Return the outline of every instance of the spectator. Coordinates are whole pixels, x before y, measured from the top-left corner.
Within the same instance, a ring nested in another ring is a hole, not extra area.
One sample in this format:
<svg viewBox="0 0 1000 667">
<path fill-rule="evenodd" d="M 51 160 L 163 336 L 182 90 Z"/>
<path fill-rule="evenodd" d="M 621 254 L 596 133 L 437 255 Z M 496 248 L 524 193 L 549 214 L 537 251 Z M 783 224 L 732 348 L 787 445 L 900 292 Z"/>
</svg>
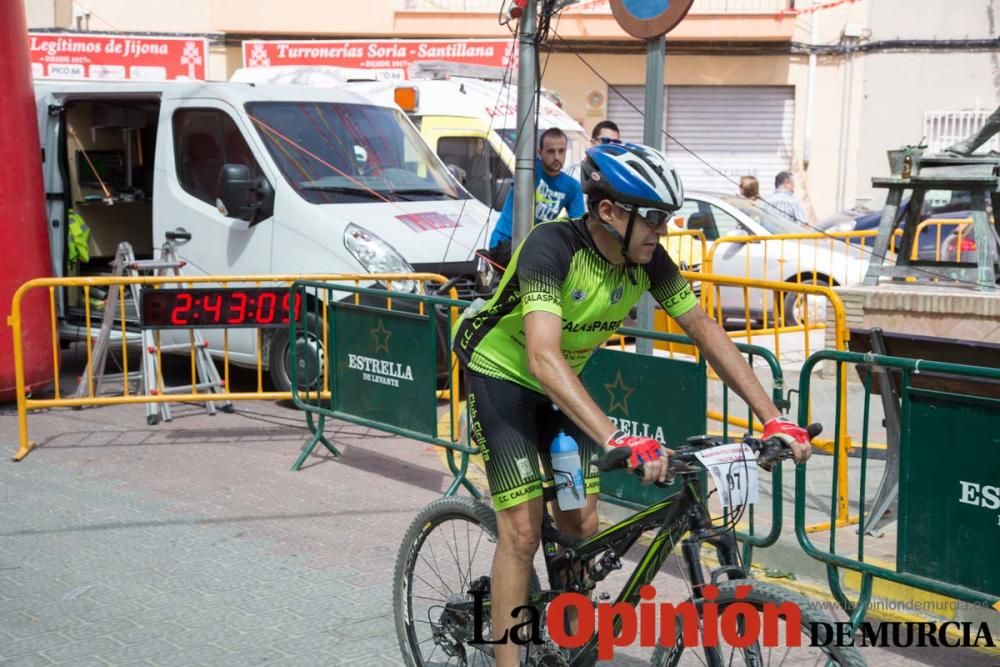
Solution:
<svg viewBox="0 0 1000 667">
<path fill-rule="evenodd" d="M 571 219 L 582 217 L 585 212 L 581 183 L 562 172 L 568 143 L 565 133 L 557 128 L 551 128 L 542 133 L 539 142 L 538 156 L 535 163 L 536 184 L 534 214 L 534 223 L 555 220 L 564 208 Z M 513 227 L 513 206 L 514 188 L 511 188 L 489 243 L 491 259 L 506 266 L 505 258 L 509 260 Z"/>
<path fill-rule="evenodd" d="M 755 176 L 749 175 L 745 175 L 740 178 L 739 186 L 740 194 L 743 197 L 755 201 L 760 199 L 759 186 L 758 180 Z"/>
<path fill-rule="evenodd" d="M 612 121 L 608 120 L 604 120 L 597 123 L 593 128 L 590 142 L 591 146 L 595 146 L 605 142 L 616 142 L 620 141 L 620 132 L 618 126 Z M 573 165 L 566 173 L 579 182 L 580 179 L 581 169 L 583 162 L 582 160 Z"/>
<path fill-rule="evenodd" d="M 794 195 L 795 186 L 792 174 L 786 171 L 782 171 L 775 176 L 775 191 L 765 199 L 767 203 L 799 224 L 808 224 L 808 219 L 806 213 L 801 203 Z"/>
</svg>

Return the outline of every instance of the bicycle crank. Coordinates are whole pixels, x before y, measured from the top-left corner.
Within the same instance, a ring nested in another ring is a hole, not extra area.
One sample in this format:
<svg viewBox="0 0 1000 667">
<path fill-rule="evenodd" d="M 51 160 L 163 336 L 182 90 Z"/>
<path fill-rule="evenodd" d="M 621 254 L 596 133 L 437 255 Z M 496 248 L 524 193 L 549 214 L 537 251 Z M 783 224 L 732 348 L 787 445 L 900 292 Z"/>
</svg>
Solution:
<svg viewBox="0 0 1000 667">
<path fill-rule="evenodd" d="M 558 650 L 553 647 L 547 646 L 541 646 L 539 647 L 531 647 L 527 659 L 525 663 L 526 667 L 568 667 L 569 663 L 565 656 Z"/>
</svg>

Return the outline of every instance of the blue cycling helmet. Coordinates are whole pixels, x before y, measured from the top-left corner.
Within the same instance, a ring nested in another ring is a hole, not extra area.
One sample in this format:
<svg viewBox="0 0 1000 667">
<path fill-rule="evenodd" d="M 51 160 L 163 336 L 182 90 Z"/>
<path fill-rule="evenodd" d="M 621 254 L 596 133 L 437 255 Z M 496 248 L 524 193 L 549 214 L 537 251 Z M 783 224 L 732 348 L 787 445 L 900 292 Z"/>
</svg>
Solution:
<svg viewBox="0 0 1000 667">
<path fill-rule="evenodd" d="M 683 205 L 683 187 L 674 167 L 660 151 L 645 145 L 625 143 L 606 143 L 588 148 L 581 170 L 582 191 L 590 198 L 603 197 L 623 204 L 674 211 Z"/>
<path fill-rule="evenodd" d="M 681 207 L 684 200 L 683 187 L 675 169 L 661 151 L 644 145 L 625 143 L 603 143 L 588 149 L 581 170 L 582 189 L 587 196 L 592 209 L 600 201 L 606 199 L 631 207 L 630 214 L 625 234 L 620 234 L 613 226 L 592 213 L 592 218 L 620 242 L 623 257 L 629 270 L 630 279 L 635 283 L 628 249 L 636 218 L 644 214 L 640 209 L 653 209 L 672 213 Z"/>
</svg>

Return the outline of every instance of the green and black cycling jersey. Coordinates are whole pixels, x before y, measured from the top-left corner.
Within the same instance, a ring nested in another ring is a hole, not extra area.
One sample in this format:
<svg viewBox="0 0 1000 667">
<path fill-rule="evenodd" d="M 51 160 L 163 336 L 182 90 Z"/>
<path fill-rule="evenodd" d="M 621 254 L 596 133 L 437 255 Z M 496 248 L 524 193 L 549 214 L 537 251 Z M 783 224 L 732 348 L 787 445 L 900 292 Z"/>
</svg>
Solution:
<svg viewBox="0 0 1000 667">
<path fill-rule="evenodd" d="M 576 374 L 580 374 L 594 350 L 610 338 L 621 325 L 631 309 L 646 291 L 673 317 L 678 317 L 698 305 L 690 286 L 663 248 L 658 245 L 649 263 L 634 268 L 634 284 L 625 265 L 611 263 L 597 249 L 587 228 L 587 217 L 567 222 L 552 222 L 535 226 L 516 251 L 495 295 L 482 309 L 461 321 L 456 330 L 454 350 L 467 369 L 486 376 L 511 381 L 538 392 L 543 391 L 528 368 L 525 344 L 524 316 L 533 311 L 549 312 L 562 318 L 561 353 Z"/>
</svg>

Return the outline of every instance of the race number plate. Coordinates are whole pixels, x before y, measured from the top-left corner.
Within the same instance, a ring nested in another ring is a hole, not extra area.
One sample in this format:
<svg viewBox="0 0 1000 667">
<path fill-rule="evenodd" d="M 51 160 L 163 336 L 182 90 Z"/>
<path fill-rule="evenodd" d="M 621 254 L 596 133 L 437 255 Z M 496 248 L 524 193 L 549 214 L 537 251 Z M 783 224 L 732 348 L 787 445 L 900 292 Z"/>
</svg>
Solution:
<svg viewBox="0 0 1000 667">
<path fill-rule="evenodd" d="M 727 508 L 732 508 L 756 503 L 758 498 L 758 471 L 755 454 L 750 447 L 742 443 L 733 443 L 706 449 L 696 454 L 697 458 L 711 473 L 719 492 L 722 505 Z"/>
</svg>

